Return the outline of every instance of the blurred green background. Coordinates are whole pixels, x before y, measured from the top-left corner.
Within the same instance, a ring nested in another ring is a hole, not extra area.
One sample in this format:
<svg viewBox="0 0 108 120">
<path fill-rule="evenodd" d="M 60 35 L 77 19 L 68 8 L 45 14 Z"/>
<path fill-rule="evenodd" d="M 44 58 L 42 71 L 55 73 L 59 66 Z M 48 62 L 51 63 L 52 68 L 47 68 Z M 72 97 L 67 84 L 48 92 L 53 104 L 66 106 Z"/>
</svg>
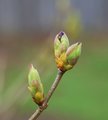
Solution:
<svg viewBox="0 0 108 120">
<path fill-rule="evenodd" d="M 33 101 L 27 87 L 28 86 L 27 77 L 29 69 L 29 66 L 32 62 L 38 70 L 40 74 L 41 79 L 44 85 L 45 95 L 46 95 L 56 76 L 57 70 L 56 65 L 54 60 L 53 45 L 54 38 L 57 33 L 62 30 L 66 32 L 71 44 L 79 41 L 83 43 L 81 56 L 76 66 L 71 70 L 65 73 L 59 85 L 51 99 L 49 103 L 49 107 L 43 112 L 39 119 L 42 120 L 83 120 L 108 120 L 108 15 L 107 13 L 108 9 L 107 5 L 108 2 L 104 0 L 93 0 L 89 1 L 81 0 L 50 0 L 42 1 L 44 0 L 28 1 L 29 0 L 17 1 L 7 0 L 2 1 L 0 0 L 0 66 L 0 120 L 27 120 L 35 111 L 37 107 Z"/>
</svg>

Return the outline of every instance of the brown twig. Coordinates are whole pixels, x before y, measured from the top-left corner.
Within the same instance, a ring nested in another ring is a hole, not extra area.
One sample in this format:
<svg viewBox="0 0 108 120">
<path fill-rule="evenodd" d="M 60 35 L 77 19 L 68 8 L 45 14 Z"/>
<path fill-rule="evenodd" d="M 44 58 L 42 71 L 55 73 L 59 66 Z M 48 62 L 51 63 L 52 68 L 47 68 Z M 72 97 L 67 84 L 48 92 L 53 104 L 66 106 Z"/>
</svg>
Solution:
<svg viewBox="0 0 108 120">
<path fill-rule="evenodd" d="M 43 110 L 47 108 L 47 105 L 51 97 L 58 85 L 62 77 L 65 72 L 64 72 L 60 70 L 58 70 L 58 73 L 55 80 L 50 89 L 46 98 L 41 107 L 38 108 L 35 112 L 29 119 L 30 120 L 36 120 L 40 115 L 43 111 Z"/>
</svg>

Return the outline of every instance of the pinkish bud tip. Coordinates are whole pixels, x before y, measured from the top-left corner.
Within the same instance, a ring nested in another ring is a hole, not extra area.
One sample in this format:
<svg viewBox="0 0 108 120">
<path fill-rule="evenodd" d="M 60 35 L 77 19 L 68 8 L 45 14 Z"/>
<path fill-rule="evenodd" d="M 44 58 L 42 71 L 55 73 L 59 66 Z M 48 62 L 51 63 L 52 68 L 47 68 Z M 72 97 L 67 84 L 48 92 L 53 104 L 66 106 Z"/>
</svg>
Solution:
<svg viewBox="0 0 108 120">
<path fill-rule="evenodd" d="M 29 64 L 29 68 L 30 70 L 33 66 L 33 64 Z"/>
</svg>

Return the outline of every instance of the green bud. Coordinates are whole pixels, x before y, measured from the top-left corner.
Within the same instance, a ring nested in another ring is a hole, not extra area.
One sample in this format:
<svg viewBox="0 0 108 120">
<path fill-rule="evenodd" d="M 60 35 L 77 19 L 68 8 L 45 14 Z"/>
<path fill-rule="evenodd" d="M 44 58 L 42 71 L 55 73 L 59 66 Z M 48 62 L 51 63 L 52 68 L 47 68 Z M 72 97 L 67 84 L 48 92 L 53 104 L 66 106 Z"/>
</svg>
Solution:
<svg viewBox="0 0 108 120">
<path fill-rule="evenodd" d="M 64 52 L 66 52 L 66 51 L 69 46 L 69 42 L 68 38 L 65 33 L 61 31 L 61 32 L 56 35 L 54 42 L 54 46 L 55 56 L 58 57 Z"/>
<path fill-rule="evenodd" d="M 73 67 L 76 63 L 81 53 L 81 48 L 82 44 L 81 43 L 77 43 L 72 45 L 69 47 L 69 42 L 68 38 L 64 32 L 61 32 L 57 34 L 55 38 L 54 45 L 55 56 L 55 60 L 57 65 L 57 68 L 62 71 L 66 71 L 73 68 Z"/>
<path fill-rule="evenodd" d="M 82 43 L 77 43 L 72 45 L 67 49 L 66 53 L 67 57 L 67 61 L 69 62 L 69 65 L 70 63 L 73 67 L 74 63 L 75 65 L 81 53 L 81 49 Z"/>
<path fill-rule="evenodd" d="M 28 88 L 34 100 L 37 104 L 41 104 L 39 103 L 42 102 L 43 98 L 44 100 L 43 95 L 44 97 L 43 92 L 43 85 L 42 85 L 38 71 L 34 68 L 32 64 L 31 63 L 30 70 L 28 76 L 28 84 L 29 84 Z M 38 94 L 38 96 L 36 95 L 37 93 L 42 95 L 41 96 L 41 98 Z M 39 98 L 37 97 L 39 96 Z"/>
<path fill-rule="evenodd" d="M 37 70 L 34 68 L 32 64 L 31 63 L 30 70 L 28 76 L 28 80 L 30 87 L 33 80 L 39 80 L 40 82 L 40 77 Z"/>
</svg>

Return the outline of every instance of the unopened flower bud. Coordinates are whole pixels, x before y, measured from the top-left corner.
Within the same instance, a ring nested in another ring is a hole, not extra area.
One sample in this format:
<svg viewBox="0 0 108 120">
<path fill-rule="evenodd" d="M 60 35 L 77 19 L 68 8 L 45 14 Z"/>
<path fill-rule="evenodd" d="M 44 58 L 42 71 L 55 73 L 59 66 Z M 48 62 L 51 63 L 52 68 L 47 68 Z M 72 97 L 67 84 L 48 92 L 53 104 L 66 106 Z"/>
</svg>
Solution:
<svg viewBox="0 0 108 120">
<path fill-rule="evenodd" d="M 71 66 L 72 64 L 72 68 L 74 64 L 75 65 L 81 53 L 81 49 L 82 43 L 78 43 L 71 45 L 67 50 L 66 54 L 67 56 L 67 61 L 68 61 Z"/>
<path fill-rule="evenodd" d="M 64 52 L 66 52 L 66 51 L 69 46 L 69 42 L 68 38 L 65 33 L 61 31 L 61 32 L 56 35 L 54 42 L 54 46 L 55 56 L 58 57 Z"/>
<path fill-rule="evenodd" d="M 30 70 L 28 76 L 28 84 L 29 84 L 28 88 L 31 93 L 32 96 L 35 102 L 39 105 L 40 105 L 40 102 L 41 104 L 44 99 L 43 90 L 43 85 L 42 85 L 38 71 L 32 66 L 34 65 L 31 65 Z"/>
<path fill-rule="evenodd" d="M 69 47 L 69 41 L 65 33 L 63 32 L 61 32 L 57 34 L 55 38 L 54 45 L 55 56 L 55 60 L 57 65 L 57 68 L 62 71 L 66 71 L 72 68 L 73 68 L 73 67 L 76 63 L 81 53 L 81 45 L 82 45 L 81 43 L 77 43 L 72 45 Z"/>
</svg>

